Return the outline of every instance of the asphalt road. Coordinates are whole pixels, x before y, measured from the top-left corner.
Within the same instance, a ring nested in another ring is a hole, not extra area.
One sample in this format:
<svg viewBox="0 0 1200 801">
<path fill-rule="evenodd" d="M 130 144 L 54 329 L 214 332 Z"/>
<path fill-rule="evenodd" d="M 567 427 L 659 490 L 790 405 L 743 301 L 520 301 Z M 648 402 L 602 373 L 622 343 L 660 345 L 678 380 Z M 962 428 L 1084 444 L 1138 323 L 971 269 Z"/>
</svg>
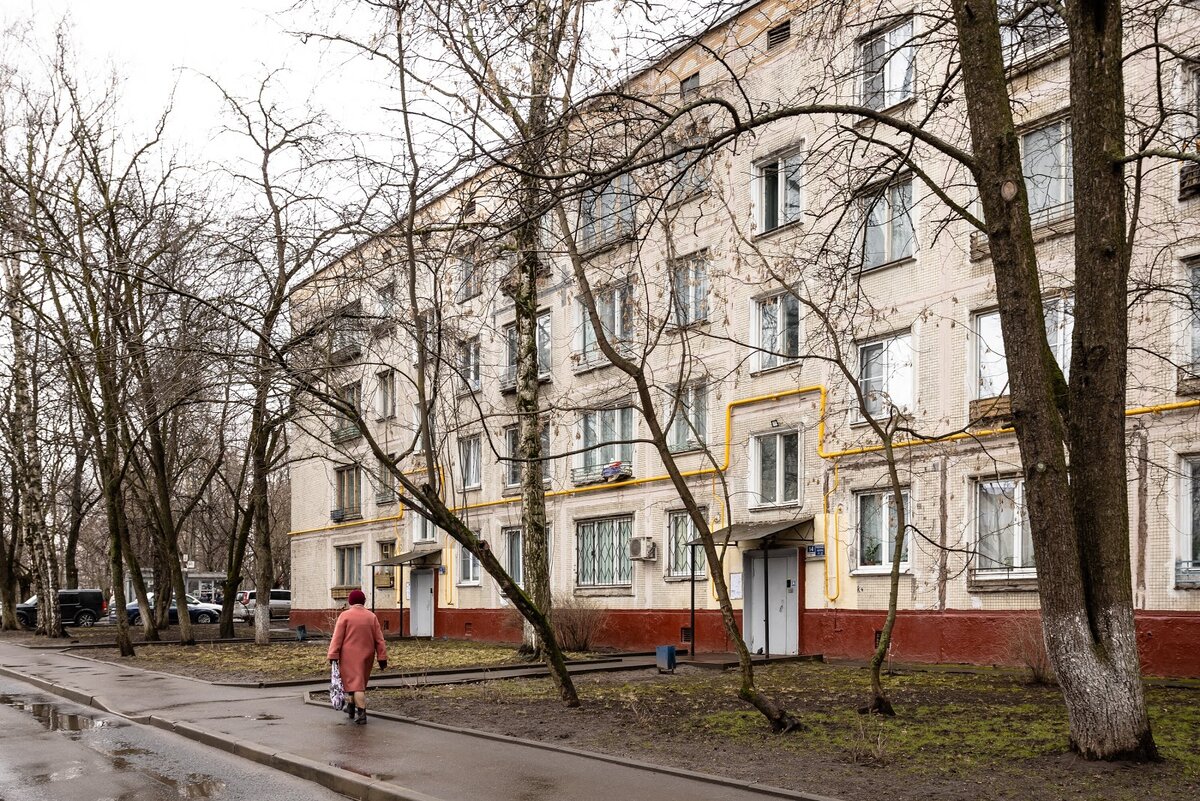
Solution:
<svg viewBox="0 0 1200 801">
<path fill-rule="evenodd" d="M 44 694 L 23 682 L 0 677 L 0 801 L 177 801 L 181 799 L 214 799 L 218 801 L 262 801 L 272 799 L 307 801 L 346 801 L 344 797 L 316 785 L 190 741 L 172 733 L 133 723 Z"/>
</svg>

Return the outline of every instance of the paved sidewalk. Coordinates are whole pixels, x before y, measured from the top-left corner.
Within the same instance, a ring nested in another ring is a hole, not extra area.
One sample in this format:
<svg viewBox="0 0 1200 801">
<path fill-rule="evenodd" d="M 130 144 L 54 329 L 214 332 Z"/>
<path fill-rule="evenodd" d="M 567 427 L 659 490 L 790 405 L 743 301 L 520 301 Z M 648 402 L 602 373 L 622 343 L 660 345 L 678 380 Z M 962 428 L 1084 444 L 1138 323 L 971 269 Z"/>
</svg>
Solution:
<svg viewBox="0 0 1200 801">
<path fill-rule="evenodd" d="M 199 741 L 313 781 L 357 799 L 526 801 L 632 801 L 667 797 L 703 801 L 761 801 L 766 798 L 821 798 L 664 768 L 613 761 L 496 737 L 375 718 L 367 727 L 348 724 L 345 716 L 328 708 L 305 703 L 295 688 L 248 688 L 224 686 L 82 659 L 70 655 L 0 643 L 0 673 L 27 680 L 43 689 L 81 703 L 180 733 Z"/>
</svg>

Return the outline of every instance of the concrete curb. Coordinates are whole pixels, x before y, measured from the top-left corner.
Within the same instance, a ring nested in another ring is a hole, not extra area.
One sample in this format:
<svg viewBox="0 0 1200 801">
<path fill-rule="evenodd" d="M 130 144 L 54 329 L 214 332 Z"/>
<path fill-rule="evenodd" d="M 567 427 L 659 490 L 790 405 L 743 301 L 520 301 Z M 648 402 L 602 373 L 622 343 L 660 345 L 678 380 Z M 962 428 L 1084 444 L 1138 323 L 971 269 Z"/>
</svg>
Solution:
<svg viewBox="0 0 1200 801">
<path fill-rule="evenodd" d="M 0 666 L 0 674 L 32 685 L 48 693 L 129 721 L 172 732 L 198 743 L 254 762 L 316 784 L 359 801 L 444 801 L 414 790 L 283 751 L 275 751 L 254 743 L 240 742 L 199 728 L 187 723 L 153 715 L 131 715 L 118 711 L 98 696 L 89 696 L 76 690 L 33 675 L 22 673 L 7 666 Z"/>
<path fill-rule="evenodd" d="M 489 740 L 539 749 L 612 764 L 646 770 L 651 772 L 788 799 L 799 801 L 842 801 L 833 797 L 801 792 L 710 774 L 662 765 L 533 740 L 433 722 L 386 712 L 373 711 L 369 714 L 373 718 L 416 725 Z M 315 701 L 305 695 L 304 703 L 316 706 L 328 706 L 328 702 Z"/>
</svg>

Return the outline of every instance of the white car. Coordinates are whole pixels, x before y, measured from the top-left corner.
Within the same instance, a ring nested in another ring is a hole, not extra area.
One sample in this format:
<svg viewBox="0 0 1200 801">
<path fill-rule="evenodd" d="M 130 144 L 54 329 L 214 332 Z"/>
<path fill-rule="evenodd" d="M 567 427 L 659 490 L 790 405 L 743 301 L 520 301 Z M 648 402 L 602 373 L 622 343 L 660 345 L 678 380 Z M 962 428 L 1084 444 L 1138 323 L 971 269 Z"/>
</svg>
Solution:
<svg viewBox="0 0 1200 801">
<path fill-rule="evenodd" d="M 202 624 L 219 622 L 220 616 L 222 609 L 220 605 L 204 602 L 190 594 L 186 594 L 186 602 L 193 620 L 197 623 Z M 236 606 L 235 608 L 234 617 L 237 617 Z"/>
</svg>

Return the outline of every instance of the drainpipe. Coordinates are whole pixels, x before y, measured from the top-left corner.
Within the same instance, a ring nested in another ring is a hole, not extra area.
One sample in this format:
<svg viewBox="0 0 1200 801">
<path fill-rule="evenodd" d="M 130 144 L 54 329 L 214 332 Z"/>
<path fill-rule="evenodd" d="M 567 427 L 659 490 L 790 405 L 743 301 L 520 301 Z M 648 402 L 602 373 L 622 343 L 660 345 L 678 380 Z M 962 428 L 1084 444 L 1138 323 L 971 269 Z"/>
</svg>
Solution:
<svg viewBox="0 0 1200 801">
<path fill-rule="evenodd" d="M 763 595 L 764 617 L 764 658 L 769 661 L 770 655 L 770 636 L 769 613 L 769 552 L 767 542 L 763 543 L 763 560 L 764 564 L 763 573 L 763 581 L 764 591 Z"/>
<path fill-rule="evenodd" d="M 695 544 L 689 542 L 690 598 L 691 598 L 690 607 L 690 618 L 691 656 L 694 661 L 696 657 L 697 645 L 696 626 L 695 567 Z"/>
</svg>

